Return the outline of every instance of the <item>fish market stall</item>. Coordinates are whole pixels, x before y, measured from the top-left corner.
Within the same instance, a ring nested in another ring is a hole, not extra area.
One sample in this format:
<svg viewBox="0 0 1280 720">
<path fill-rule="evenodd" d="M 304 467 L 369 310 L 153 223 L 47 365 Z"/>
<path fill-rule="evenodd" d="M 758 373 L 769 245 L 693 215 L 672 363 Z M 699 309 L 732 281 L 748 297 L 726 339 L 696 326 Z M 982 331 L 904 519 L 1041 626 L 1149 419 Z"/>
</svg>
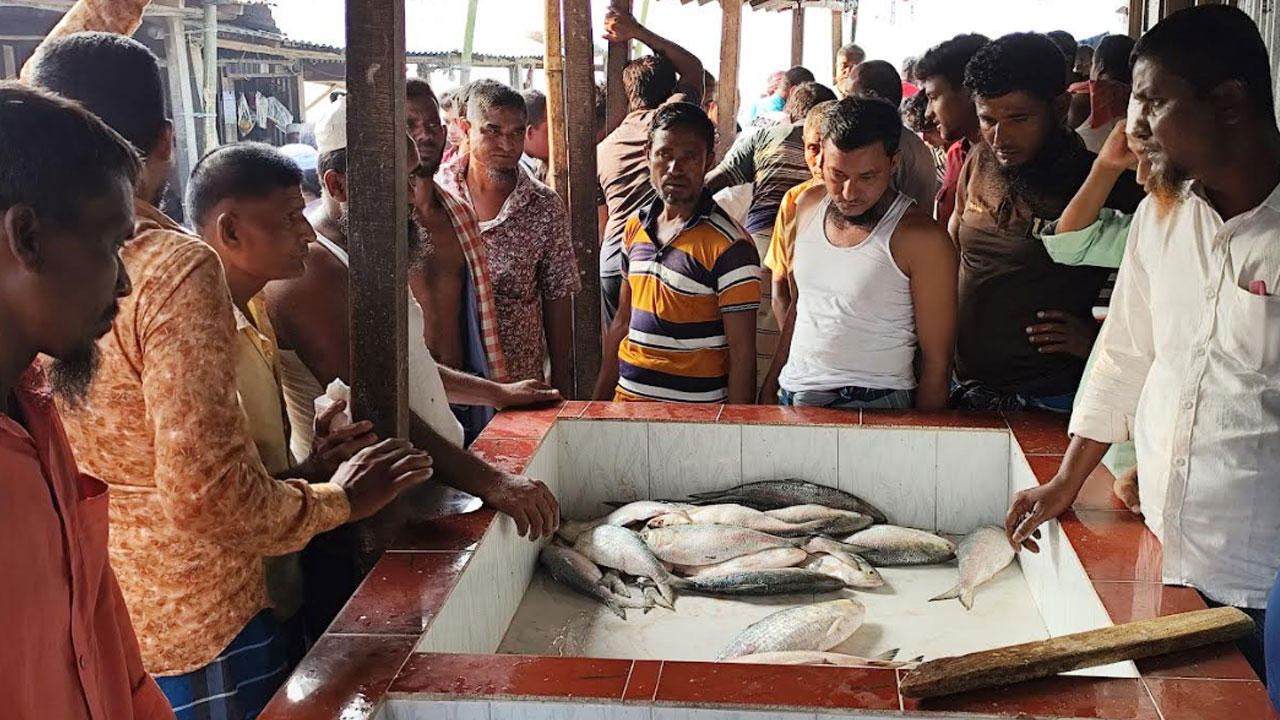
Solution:
<svg viewBox="0 0 1280 720">
<path fill-rule="evenodd" d="M 1262 684 L 1229 643 L 997 688 L 919 701 L 901 696 L 898 685 L 915 663 L 1203 608 L 1194 590 L 1160 585 L 1160 545 L 1141 522 L 1111 497 L 1111 478 L 1103 470 L 1092 477 L 1072 510 L 1043 528 L 1039 552 L 1013 555 L 999 530 L 1012 493 L 1050 479 L 1067 444 L 1063 420 L 1039 415 L 827 411 L 777 407 L 715 407 L 569 402 L 553 409 L 501 413 L 473 447 L 498 467 L 545 479 L 560 500 L 566 521 L 556 542 L 534 544 L 517 537 L 513 523 L 461 495 L 450 516 L 411 526 L 382 560 L 275 699 L 262 718 L 667 718 L 1014 717 L 1147 719 L 1272 717 Z"/>
</svg>

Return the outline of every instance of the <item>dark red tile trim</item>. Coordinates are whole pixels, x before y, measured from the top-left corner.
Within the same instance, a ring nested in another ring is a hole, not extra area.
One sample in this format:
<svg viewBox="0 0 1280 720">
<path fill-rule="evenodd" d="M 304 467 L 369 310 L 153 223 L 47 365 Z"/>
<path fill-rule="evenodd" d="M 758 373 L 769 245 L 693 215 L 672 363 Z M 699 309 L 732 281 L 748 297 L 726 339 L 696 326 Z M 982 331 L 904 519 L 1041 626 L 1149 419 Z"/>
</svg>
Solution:
<svg viewBox="0 0 1280 720">
<path fill-rule="evenodd" d="M 565 657 L 413 653 L 391 686 L 390 692 L 435 695 L 448 695 L 455 698 L 506 696 L 557 698 L 587 698 L 621 700 L 632 668 L 632 660 Z"/>
<path fill-rule="evenodd" d="M 1069 443 L 1069 438 L 1067 434 L 1068 416 L 1044 412 L 1006 412 L 1004 415 L 1013 434 L 1025 455 L 1059 455 L 1064 454 Z"/>
<path fill-rule="evenodd" d="M 454 552 L 475 550 L 497 514 L 492 508 L 482 507 L 472 512 L 449 515 L 427 520 L 410 522 L 388 549 L 394 551 Z"/>
<path fill-rule="evenodd" d="M 419 634 L 425 631 L 448 598 L 470 558 L 470 553 L 389 552 L 383 556 L 331 625 L 329 633 Z"/>
<path fill-rule="evenodd" d="M 608 402 L 592 401 L 579 417 L 586 419 L 630 420 L 645 421 L 715 422 L 725 407 L 720 405 L 647 402 Z"/>
<path fill-rule="evenodd" d="M 556 420 L 564 404 L 563 402 L 541 408 L 509 410 L 498 413 L 481 434 L 480 438 L 531 438 L 539 441 L 544 437 Z"/>
<path fill-rule="evenodd" d="M 742 406 L 733 405 L 725 407 L 719 418 L 719 423 L 740 424 L 800 425 L 835 426 L 858 426 L 861 422 L 862 412 L 858 410 L 838 410 L 823 408 L 784 406 Z"/>
<path fill-rule="evenodd" d="M 542 436 L 525 438 L 508 438 L 490 437 L 486 434 L 475 441 L 470 447 L 471 451 L 494 467 L 501 471 L 516 474 L 523 473 L 537 451 L 542 440 Z"/>
<path fill-rule="evenodd" d="M 991 429 L 1004 429 L 1009 426 L 1001 414 L 993 412 L 949 411 L 924 412 L 889 410 L 864 410 L 862 414 L 862 425 L 875 426 Z"/>
<path fill-rule="evenodd" d="M 894 670 L 878 669 L 795 666 L 780 666 L 720 663 L 664 662 L 655 700 L 660 703 L 732 706 L 855 708 L 874 710 L 898 710 L 897 675 Z"/>
<path fill-rule="evenodd" d="M 1142 581 L 1159 582 L 1162 577 L 1162 549 L 1159 542 L 1146 526 L 1141 518 L 1127 511 L 1077 510 L 1068 511 L 1059 517 L 1059 522 L 1070 541 L 1089 578 L 1094 581 Z"/>
<path fill-rule="evenodd" d="M 1189 679 L 1170 679 L 1148 678 L 1145 682 L 1164 720 L 1269 720 L 1275 720 L 1280 717 L 1272 707 L 1264 685 L 1257 681 L 1232 681 Z"/>
<path fill-rule="evenodd" d="M 1008 716 L 1022 718 L 1096 718 L 1108 720 L 1161 720 L 1142 680 L 1137 679 L 1095 678 L 1057 676 L 1002 687 L 922 700 L 903 698 L 903 710 L 910 712 L 957 712 Z"/>
<path fill-rule="evenodd" d="M 373 717 L 385 693 L 417 641 L 417 636 L 382 636 L 326 634 L 318 641 L 260 715 L 258 720 L 328 720 L 341 717 L 345 720 L 367 720 Z"/>
<path fill-rule="evenodd" d="M 647 703 L 654 701 L 664 665 L 663 661 L 644 660 L 637 660 L 633 664 L 623 695 L 623 700 L 628 702 Z"/>
</svg>

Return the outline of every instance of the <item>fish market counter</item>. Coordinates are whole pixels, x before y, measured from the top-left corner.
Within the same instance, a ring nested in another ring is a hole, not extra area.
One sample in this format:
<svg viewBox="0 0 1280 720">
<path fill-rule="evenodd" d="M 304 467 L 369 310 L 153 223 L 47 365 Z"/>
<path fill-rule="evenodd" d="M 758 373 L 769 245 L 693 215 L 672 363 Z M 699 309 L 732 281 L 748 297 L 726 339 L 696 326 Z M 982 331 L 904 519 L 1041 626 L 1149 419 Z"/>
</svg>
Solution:
<svg viewBox="0 0 1280 720">
<path fill-rule="evenodd" d="M 920 701 L 901 696 L 902 661 L 943 657 L 1204 608 L 1195 590 L 1160 584 L 1161 547 L 1142 522 L 1111 496 L 1111 475 L 1101 469 L 1091 477 L 1071 511 L 1043 527 L 1039 554 L 1023 553 L 975 590 L 970 610 L 955 600 L 928 602 L 958 583 L 957 563 L 877 568 L 885 584 L 861 583 L 831 593 L 826 585 L 787 585 L 790 594 L 719 599 L 685 592 L 690 583 L 655 568 L 652 586 L 627 589 L 625 579 L 598 593 L 610 606 L 569 589 L 538 566 L 542 546 L 518 538 L 513 523 L 467 496 L 454 496 L 447 515 L 408 526 L 261 716 L 265 720 L 509 720 L 535 718 L 634 720 L 733 720 L 930 717 L 1104 718 L 1118 720 L 1274 719 L 1264 688 L 1233 645 L 1224 644 L 1005 687 Z M 795 478 L 867 501 L 898 526 L 919 528 L 957 542 L 984 526 L 1001 525 L 1012 493 L 1050 480 L 1067 446 L 1065 419 L 1041 414 L 850 412 L 801 408 L 567 402 L 551 409 L 501 412 L 472 448 L 501 469 L 544 479 L 559 499 L 564 517 L 581 522 L 604 517 L 616 502 L 680 499 L 715 493 L 747 483 Z M 783 614 L 820 608 L 858 609 L 839 637 L 812 649 L 869 659 L 852 666 L 768 664 L 786 652 L 743 663 L 714 661 L 742 644 L 743 633 Z M 626 518 L 636 528 L 687 523 L 700 512 L 678 504 L 669 516 Z M 652 606 L 670 592 L 663 577 L 676 588 L 674 610 Z M 816 573 L 797 569 L 784 576 L 807 581 Z M 753 504 L 739 493 L 724 502 Z M 811 502 L 793 492 L 791 506 Z M 960 544 L 962 567 L 970 545 Z"/>
</svg>

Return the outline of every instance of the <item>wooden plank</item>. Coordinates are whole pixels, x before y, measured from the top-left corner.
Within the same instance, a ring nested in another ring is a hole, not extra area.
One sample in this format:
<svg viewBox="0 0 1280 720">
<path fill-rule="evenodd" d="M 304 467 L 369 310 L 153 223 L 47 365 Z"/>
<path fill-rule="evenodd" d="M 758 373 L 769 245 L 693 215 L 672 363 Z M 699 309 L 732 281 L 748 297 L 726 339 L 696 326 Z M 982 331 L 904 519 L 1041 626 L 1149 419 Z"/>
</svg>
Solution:
<svg viewBox="0 0 1280 720">
<path fill-rule="evenodd" d="M 199 158 L 195 121 L 195 113 L 192 89 L 192 75 L 185 35 L 184 20 L 180 17 L 169 17 L 166 22 L 165 49 L 165 66 L 169 88 L 172 116 L 174 124 L 177 159 L 176 168 L 178 179 L 179 197 L 185 196 L 186 183 Z"/>
<path fill-rule="evenodd" d="M 835 76 L 835 58 L 840 49 L 843 45 L 843 11 L 834 8 L 831 12 L 831 51 L 833 79 Z"/>
<path fill-rule="evenodd" d="M 1146 0 L 1129 0 L 1128 27 L 1128 35 L 1136 41 L 1142 34 L 1145 30 L 1145 16 L 1147 4 Z"/>
<path fill-rule="evenodd" d="M 547 86 L 547 106 L 549 146 L 549 157 L 548 178 L 551 186 L 566 202 L 568 197 L 568 173 L 565 120 L 564 69 L 561 36 L 561 0 L 544 0 L 544 28 L 545 50 L 544 64 Z"/>
<path fill-rule="evenodd" d="M 1194 6 L 1195 4 L 1194 0 L 1164 0 L 1162 8 L 1162 18 L 1167 17 L 1175 12 Z"/>
<path fill-rule="evenodd" d="M 347 40 L 347 105 L 350 275 L 351 373 L 353 416 L 371 421 L 380 437 L 409 437 L 407 354 L 407 227 L 408 206 L 406 169 L 407 151 L 404 126 L 405 64 L 404 0 L 348 0 L 346 4 Z"/>
<path fill-rule="evenodd" d="M 611 132 L 620 124 L 627 113 L 628 104 L 622 85 L 622 71 L 630 59 L 630 42 L 610 42 L 607 47 L 605 80 L 606 94 L 606 132 Z M 612 0 L 611 8 L 619 12 L 631 13 L 633 4 L 631 0 Z"/>
<path fill-rule="evenodd" d="M 1223 607 L 1184 613 L 1093 630 L 1044 640 L 925 662 L 903 678 L 900 688 L 903 696 L 922 698 L 1006 685 L 1079 669 L 1150 657 L 1238 639 L 1256 631 L 1252 619 L 1237 608 Z"/>
<path fill-rule="evenodd" d="M 792 25 L 791 28 L 791 46 L 790 65 L 794 66 L 803 65 L 804 35 L 804 15 L 805 11 L 803 5 L 797 5 L 791 12 Z"/>
<path fill-rule="evenodd" d="M 738 110 L 738 82 L 740 51 L 742 3 L 738 0 L 721 0 L 723 16 L 722 21 L 721 53 L 719 71 L 718 97 L 717 158 L 724 158 L 733 142 L 735 135 L 735 123 Z"/>
<path fill-rule="evenodd" d="M 565 60 L 564 77 L 568 163 L 568 205 L 571 239 L 574 247 L 582 290 L 574 296 L 573 389 L 574 398 L 590 399 L 601 364 L 601 301 L 599 275 L 599 233 L 596 200 L 598 183 L 596 172 L 594 52 L 590 0 L 564 0 L 564 40 Z"/>
</svg>

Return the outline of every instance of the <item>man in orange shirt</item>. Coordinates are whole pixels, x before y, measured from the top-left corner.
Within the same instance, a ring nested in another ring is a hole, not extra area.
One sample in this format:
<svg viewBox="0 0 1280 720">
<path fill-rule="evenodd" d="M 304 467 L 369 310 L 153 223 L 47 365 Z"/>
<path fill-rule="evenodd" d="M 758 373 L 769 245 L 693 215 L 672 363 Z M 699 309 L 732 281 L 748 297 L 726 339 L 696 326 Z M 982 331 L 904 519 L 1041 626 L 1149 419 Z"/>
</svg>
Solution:
<svg viewBox="0 0 1280 720">
<path fill-rule="evenodd" d="M 133 189 L 141 169 L 130 145 L 81 107 L 11 82 L 0 86 L 0 318 L 0 468 L 0 574 L 12 580 L 0 599 L 0 693 L 7 718 L 74 720 L 172 720 L 174 712 L 142 664 L 138 646 L 116 579 L 107 561 L 107 488 L 103 482 L 78 471 L 43 370 L 34 362 L 38 353 L 49 355 L 53 388 L 72 403 L 81 397 L 95 367 L 95 340 L 109 331 L 120 299 L 132 291 L 118 253 L 134 232 Z"/>
</svg>

